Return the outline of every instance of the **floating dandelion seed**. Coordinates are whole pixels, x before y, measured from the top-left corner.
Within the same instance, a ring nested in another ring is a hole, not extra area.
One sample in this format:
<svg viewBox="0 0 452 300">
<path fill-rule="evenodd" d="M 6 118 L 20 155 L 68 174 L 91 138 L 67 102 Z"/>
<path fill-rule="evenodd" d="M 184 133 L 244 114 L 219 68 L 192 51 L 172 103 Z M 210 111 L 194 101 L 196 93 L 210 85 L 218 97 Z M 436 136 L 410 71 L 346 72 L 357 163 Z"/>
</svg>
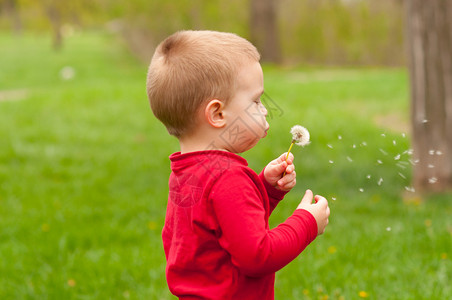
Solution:
<svg viewBox="0 0 452 300">
<path fill-rule="evenodd" d="M 405 138 L 406 136 L 406 134 L 404 133 L 402 133 L 402 137 Z"/>
<path fill-rule="evenodd" d="M 379 187 L 382 183 L 383 181 L 383 178 L 380 177 L 379 181 L 378 182 Z"/>
<path fill-rule="evenodd" d="M 336 199 L 336 197 L 332 197 L 332 200 L 335 201 Z"/>
<path fill-rule="evenodd" d="M 436 183 L 438 179 L 436 177 L 432 177 L 428 179 L 429 183 L 432 184 Z"/>
<path fill-rule="evenodd" d="M 441 156 L 443 154 L 442 151 L 438 150 L 437 152 L 436 150 L 436 155 L 439 156 Z"/>
<path fill-rule="evenodd" d="M 432 164 L 428 164 L 428 168 L 433 168 L 436 167 Z"/>
<path fill-rule="evenodd" d="M 338 139 L 341 140 L 342 140 L 342 136 L 340 135 L 338 135 Z"/>
<path fill-rule="evenodd" d="M 381 135 L 382 137 L 386 137 L 385 133 L 382 133 Z"/>
<path fill-rule="evenodd" d="M 329 160 L 329 163 L 332 164 L 335 162 L 333 160 Z"/>
<path fill-rule="evenodd" d="M 391 231 L 391 227 L 387 227 L 386 230 L 386 231 L 390 232 L 388 231 Z"/>
<path fill-rule="evenodd" d="M 371 178 L 371 175 L 367 175 L 366 178 L 369 179 Z"/>
<path fill-rule="evenodd" d="M 423 124 L 424 122 L 424 124 L 428 122 L 427 118 L 426 120 L 425 118 L 422 122 Z"/>
<path fill-rule="evenodd" d="M 333 149 L 333 146 L 331 144 L 327 144 L 327 147 L 331 149 Z"/>
<path fill-rule="evenodd" d="M 364 192 L 364 189 L 363 188 L 359 188 L 360 193 L 361 192 Z"/>
<path fill-rule="evenodd" d="M 355 150 L 356 146 L 355 143 L 354 145 L 353 143 L 352 148 L 354 148 Z"/>
<path fill-rule="evenodd" d="M 400 154 L 399 154 L 395 156 L 394 159 L 395 160 L 399 160 L 401 156 Z"/>
<path fill-rule="evenodd" d="M 413 187 L 411 187 L 405 186 L 405 190 L 407 190 L 409 192 L 413 192 L 414 194 L 415 190 Z"/>
<path fill-rule="evenodd" d="M 348 155 L 346 158 L 349 162 L 353 162 L 353 161 Z"/>
<path fill-rule="evenodd" d="M 383 164 L 384 163 L 380 160 L 377 160 L 378 165 L 379 164 Z"/>
<path fill-rule="evenodd" d="M 414 165 L 413 166 L 417 164 L 418 162 L 419 164 L 419 159 L 412 161 L 414 160 L 409 159 L 408 161 L 412 164 L 410 165 Z"/>
<path fill-rule="evenodd" d="M 310 135 L 308 131 L 305 127 L 298 125 L 296 125 L 291 128 L 290 132 L 292 135 L 292 141 L 286 156 L 286 163 L 289 156 L 291 150 L 294 144 L 304 147 L 304 146 L 309 144 L 310 142 Z M 283 177 L 286 173 L 284 172 Z"/>
<path fill-rule="evenodd" d="M 398 172 L 399 176 L 403 178 L 404 179 L 406 179 L 406 175 L 405 177 L 402 173 Z"/>
<path fill-rule="evenodd" d="M 384 150 L 380 148 L 379 147 L 379 150 L 382 154 L 387 155 L 389 154 Z"/>
<path fill-rule="evenodd" d="M 364 140 L 361 144 L 361 146 L 365 147 L 366 145 L 367 147 L 367 144 Z"/>
<path fill-rule="evenodd" d="M 396 145 L 397 144 L 395 139 L 394 141 L 393 139 L 393 145 Z"/>
<path fill-rule="evenodd" d="M 402 164 L 402 162 L 399 162 L 396 164 L 399 168 L 406 169 L 405 165 Z"/>
<path fill-rule="evenodd" d="M 429 150 L 428 153 L 429 151 L 429 155 L 434 155 L 435 154 L 435 150 Z"/>
</svg>

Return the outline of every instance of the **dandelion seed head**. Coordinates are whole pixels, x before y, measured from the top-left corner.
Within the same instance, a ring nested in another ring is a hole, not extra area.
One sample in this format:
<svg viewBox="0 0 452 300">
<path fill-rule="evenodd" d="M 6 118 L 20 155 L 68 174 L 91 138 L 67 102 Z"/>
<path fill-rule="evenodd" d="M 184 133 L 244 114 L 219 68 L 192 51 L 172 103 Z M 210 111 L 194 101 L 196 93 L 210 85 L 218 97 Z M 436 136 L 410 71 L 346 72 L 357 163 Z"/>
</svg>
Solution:
<svg viewBox="0 0 452 300">
<path fill-rule="evenodd" d="M 60 71 L 60 78 L 64 80 L 70 80 L 74 78 L 75 76 L 75 69 L 73 67 L 69 66 L 64 66 Z"/>
<path fill-rule="evenodd" d="M 310 135 L 308 131 L 305 127 L 298 125 L 296 125 L 292 127 L 290 133 L 291 131 L 293 141 L 295 141 L 296 145 L 300 146 L 304 146 L 309 144 L 310 142 Z"/>
</svg>

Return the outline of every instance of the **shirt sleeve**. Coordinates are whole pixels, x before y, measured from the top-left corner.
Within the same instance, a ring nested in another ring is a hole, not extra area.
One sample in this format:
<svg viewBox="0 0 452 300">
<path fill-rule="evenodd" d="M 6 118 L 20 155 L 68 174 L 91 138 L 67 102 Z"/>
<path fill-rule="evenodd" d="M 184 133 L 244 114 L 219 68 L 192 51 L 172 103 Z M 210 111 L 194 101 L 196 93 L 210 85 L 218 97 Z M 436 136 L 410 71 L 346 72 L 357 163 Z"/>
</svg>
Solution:
<svg viewBox="0 0 452 300">
<path fill-rule="evenodd" d="M 268 206 L 266 211 L 264 200 L 255 181 L 260 180 L 257 176 L 255 178 L 243 170 L 237 169 L 231 169 L 223 175 L 212 189 L 211 194 L 212 205 L 218 221 L 220 229 L 218 233 L 220 245 L 230 254 L 232 263 L 246 275 L 255 277 L 264 276 L 275 272 L 283 267 L 299 255 L 317 236 L 317 225 L 315 219 L 308 211 L 299 209 L 294 212 L 287 220 L 272 230 L 268 229 Z"/>
<path fill-rule="evenodd" d="M 284 197 L 288 192 L 283 191 L 279 190 L 272 186 L 268 183 L 264 176 L 264 173 L 265 167 L 259 175 L 259 178 L 263 184 L 266 190 L 269 199 L 270 209 L 270 214 L 271 214 L 278 204 Z"/>
</svg>

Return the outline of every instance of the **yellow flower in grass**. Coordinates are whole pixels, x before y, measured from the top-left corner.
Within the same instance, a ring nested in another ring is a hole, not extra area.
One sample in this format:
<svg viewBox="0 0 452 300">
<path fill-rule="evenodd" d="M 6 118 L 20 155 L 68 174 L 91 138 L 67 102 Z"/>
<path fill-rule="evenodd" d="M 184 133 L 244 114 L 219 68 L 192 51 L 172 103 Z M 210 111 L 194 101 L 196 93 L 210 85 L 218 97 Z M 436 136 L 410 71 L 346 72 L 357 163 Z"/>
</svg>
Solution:
<svg viewBox="0 0 452 300">
<path fill-rule="evenodd" d="M 337 252 L 337 248 L 334 246 L 330 246 L 327 251 L 329 252 L 327 253 L 333 254 Z"/>
<path fill-rule="evenodd" d="M 441 259 L 446 260 L 448 257 L 447 253 L 441 253 Z"/>
<path fill-rule="evenodd" d="M 154 230 L 158 227 L 157 226 L 156 222 L 153 221 L 149 221 L 148 223 L 148 227 L 150 230 Z"/>
<path fill-rule="evenodd" d="M 370 297 L 369 296 L 369 294 L 365 291 L 361 291 L 358 293 L 359 297 L 364 298 Z"/>
<path fill-rule="evenodd" d="M 426 227 L 431 227 L 432 225 L 432 220 L 430 219 L 426 219 L 424 222 L 424 223 Z"/>
<path fill-rule="evenodd" d="M 75 287 L 76 283 L 77 282 L 73 279 L 69 279 L 67 282 L 67 284 L 71 287 Z"/>
<path fill-rule="evenodd" d="M 47 223 L 43 224 L 42 224 L 41 229 L 43 232 L 47 232 L 51 229 L 50 228 L 49 224 L 45 224 Z"/>
</svg>

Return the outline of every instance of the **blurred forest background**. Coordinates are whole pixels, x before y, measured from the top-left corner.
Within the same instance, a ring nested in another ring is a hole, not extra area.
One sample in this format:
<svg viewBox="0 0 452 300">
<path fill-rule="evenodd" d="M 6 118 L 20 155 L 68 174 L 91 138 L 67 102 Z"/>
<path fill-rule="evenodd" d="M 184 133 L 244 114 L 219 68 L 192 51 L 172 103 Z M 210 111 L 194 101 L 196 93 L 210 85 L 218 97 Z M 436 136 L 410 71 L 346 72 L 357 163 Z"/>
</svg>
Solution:
<svg viewBox="0 0 452 300">
<path fill-rule="evenodd" d="M 259 31 L 263 31 L 272 37 L 269 45 L 275 49 L 276 54 L 270 55 L 268 60 L 285 63 L 328 65 L 369 65 L 402 66 L 406 63 L 403 38 L 403 18 L 404 12 L 402 0 L 381 0 L 377 1 L 355 0 L 284 0 L 280 1 L 204 0 L 182 0 L 176 1 L 154 0 L 149 1 L 141 0 L 126 1 L 112 0 L 73 0 L 69 1 L 49 0 L 1 0 L 1 10 L 0 29 L 10 29 L 19 34 L 24 30 L 44 31 L 53 30 L 53 43 L 56 48 L 64 46 L 64 37 L 78 30 L 105 27 L 112 31 L 122 35 L 132 51 L 144 61 L 148 61 L 155 47 L 162 39 L 175 31 L 183 29 L 207 29 L 234 32 L 251 40 L 256 44 L 261 52 L 266 50 L 259 46 Z M 264 16 L 259 20 L 256 16 Z M 273 33 L 271 28 L 277 28 Z"/>
<path fill-rule="evenodd" d="M 296 150 L 297 185 L 272 215 L 269 227 L 274 227 L 291 215 L 306 187 L 328 198 L 332 213 L 327 231 L 290 264 L 277 273 L 275 299 L 452 299 L 452 203 L 450 194 L 418 194 L 422 189 L 440 191 L 452 186 L 452 0 L 176 0 L 0 0 L 0 299 L 172 299 L 165 280 L 165 261 L 161 240 L 168 192 L 169 154 L 178 148 L 177 142 L 151 114 L 145 91 L 146 70 L 155 46 L 169 34 L 182 29 L 207 29 L 234 32 L 252 41 L 263 55 L 267 102 L 272 129 L 256 148 L 243 154 L 253 169 L 258 170 L 289 147 L 291 125 L 300 123 L 311 131 L 311 146 Z"/>
</svg>

